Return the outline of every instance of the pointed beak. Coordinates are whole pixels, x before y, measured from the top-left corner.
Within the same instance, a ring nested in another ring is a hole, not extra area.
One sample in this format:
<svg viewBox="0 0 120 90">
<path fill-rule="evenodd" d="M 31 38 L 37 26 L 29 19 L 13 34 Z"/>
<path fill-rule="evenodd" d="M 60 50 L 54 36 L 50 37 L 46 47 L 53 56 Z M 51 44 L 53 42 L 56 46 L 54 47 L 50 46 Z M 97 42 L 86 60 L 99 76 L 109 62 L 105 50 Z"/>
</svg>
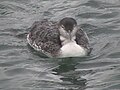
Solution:
<svg viewBox="0 0 120 90">
<path fill-rule="evenodd" d="M 72 39 L 71 33 L 70 29 L 68 32 L 70 40 Z"/>
</svg>

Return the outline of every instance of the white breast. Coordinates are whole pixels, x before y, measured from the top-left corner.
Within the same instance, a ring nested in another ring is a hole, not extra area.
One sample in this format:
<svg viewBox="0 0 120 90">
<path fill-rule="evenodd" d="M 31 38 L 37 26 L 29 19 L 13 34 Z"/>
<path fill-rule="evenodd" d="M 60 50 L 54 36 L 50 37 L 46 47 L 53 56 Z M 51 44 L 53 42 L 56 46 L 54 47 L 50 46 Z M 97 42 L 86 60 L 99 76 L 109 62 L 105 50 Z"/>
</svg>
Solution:
<svg viewBox="0 0 120 90">
<path fill-rule="evenodd" d="M 61 57 L 81 57 L 86 56 L 87 52 L 84 48 L 77 44 L 76 43 L 75 41 L 70 41 L 72 42 L 69 42 L 65 44 L 61 47 Z"/>
</svg>

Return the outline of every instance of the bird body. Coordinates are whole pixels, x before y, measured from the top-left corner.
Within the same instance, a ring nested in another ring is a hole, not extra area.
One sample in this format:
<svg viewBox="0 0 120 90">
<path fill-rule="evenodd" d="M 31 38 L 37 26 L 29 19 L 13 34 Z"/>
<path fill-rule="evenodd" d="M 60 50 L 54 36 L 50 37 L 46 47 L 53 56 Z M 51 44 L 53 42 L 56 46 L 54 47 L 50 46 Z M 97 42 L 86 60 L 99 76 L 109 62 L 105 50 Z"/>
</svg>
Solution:
<svg viewBox="0 0 120 90">
<path fill-rule="evenodd" d="M 85 32 L 83 32 L 83 30 L 77 26 L 77 22 L 72 18 L 64 18 L 59 22 L 49 21 L 46 19 L 39 21 L 36 22 L 29 28 L 30 30 L 29 34 L 27 36 L 27 40 L 29 45 L 36 50 L 41 52 L 48 56 L 49 57 L 82 57 L 87 55 L 90 50 L 88 37 L 87 36 Z"/>
</svg>

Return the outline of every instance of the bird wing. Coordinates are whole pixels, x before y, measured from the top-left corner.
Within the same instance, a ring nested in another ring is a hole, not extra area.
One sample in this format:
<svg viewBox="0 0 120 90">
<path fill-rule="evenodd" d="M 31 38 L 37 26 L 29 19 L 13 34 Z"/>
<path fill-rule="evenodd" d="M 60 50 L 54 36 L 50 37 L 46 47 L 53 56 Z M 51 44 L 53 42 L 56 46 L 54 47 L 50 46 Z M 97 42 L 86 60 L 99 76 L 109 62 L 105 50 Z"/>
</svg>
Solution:
<svg viewBox="0 0 120 90">
<path fill-rule="evenodd" d="M 76 43 L 81 46 L 85 48 L 89 51 L 90 49 L 89 43 L 89 39 L 86 33 L 80 28 L 77 32 L 76 35 Z"/>
<path fill-rule="evenodd" d="M 29 34 L 28 35 L 28 41 L 29 41 L 28 43 L 35 49 L 39 51 L 39 50 L 43 50 L 43 51 L 48 53 L 55 54 L 61 47 L 61 45 L 59 35 L 58 26 L 56 22 L 45 20 L 47 19 L 45 19 L 41 21 L 37 21 L 32 25 L 33 26 L 29 28 L 30 30 Z"/>
</svg>

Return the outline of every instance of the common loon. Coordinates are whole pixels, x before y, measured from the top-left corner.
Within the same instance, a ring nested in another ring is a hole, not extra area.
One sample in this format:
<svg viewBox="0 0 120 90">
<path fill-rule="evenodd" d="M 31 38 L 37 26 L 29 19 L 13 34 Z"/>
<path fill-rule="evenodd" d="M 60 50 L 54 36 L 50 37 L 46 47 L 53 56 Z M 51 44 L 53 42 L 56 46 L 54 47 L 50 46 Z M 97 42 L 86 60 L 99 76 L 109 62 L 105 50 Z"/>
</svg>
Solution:
<svg viewBox="0 0 120 90">
<path fill-rule="evenodd" d="M 90 51 L 89 40 L 87 35 L 77 24 L 76 20 L 70 17 L 66 17 L 64 18 L 58 22 L 52 21 L 46 20 L 48 19 L 42 19 L 44 20 L 34 22 L 33 25 L 29 28 L 30 30 L 27 36 L 27 40 L 29 45 L 34 49 L 41 52 L 49 57 L 56 57 L 60 58 L 65 57 L 83 57 L 87 55 Z"/>
</svg>

